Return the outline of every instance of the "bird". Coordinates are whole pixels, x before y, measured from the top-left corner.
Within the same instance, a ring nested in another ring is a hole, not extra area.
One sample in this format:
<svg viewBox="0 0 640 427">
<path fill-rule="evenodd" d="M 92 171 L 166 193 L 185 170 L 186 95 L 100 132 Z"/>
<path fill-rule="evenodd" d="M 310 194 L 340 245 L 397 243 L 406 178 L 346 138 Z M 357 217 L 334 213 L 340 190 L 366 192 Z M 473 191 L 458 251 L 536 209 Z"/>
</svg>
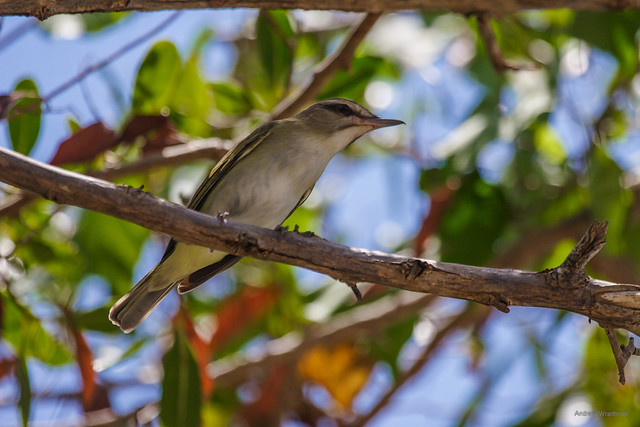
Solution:
<svg viewBox="0 0 640 427">
<path fill-rule="evenodd" d="M 380 118 L 356 102 L 338 97 L 318 102 L 292 117 L 264 123 L 235 145 L 213 168 L 194 193 L 186 207 L 217 217 L 220 213 L 234 221 L 271 229 L 277 229 L 307 198 L 331 159 L 361 136 L 375 129 L 405 124 L 402 120 Z M 242 257 L 204 247 L 178 242 L 171 238 L 159 263 L 126 294 L 117 301 L 109 311 L 109 319 L 126 333 L 133 331 L 169 292 L 176 288 L 180 295 L 191 291 L 212 277 L 236 264 Z"/>
</svg>

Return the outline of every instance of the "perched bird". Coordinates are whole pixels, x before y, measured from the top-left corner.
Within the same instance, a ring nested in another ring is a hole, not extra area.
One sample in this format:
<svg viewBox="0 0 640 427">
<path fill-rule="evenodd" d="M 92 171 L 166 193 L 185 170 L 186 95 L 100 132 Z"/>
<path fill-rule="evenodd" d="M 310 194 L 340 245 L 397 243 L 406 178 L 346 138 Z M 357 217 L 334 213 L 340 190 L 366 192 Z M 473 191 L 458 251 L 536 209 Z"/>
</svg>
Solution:
<svg viewBox="0 0 640 427">
<path fill-rule="evenodd" d="M 263 124 L 241 141 L 216 164 L 194 194 L 187 207 L 208 214 L 228 213 L 228 217 L 235 221 L 271 229 L 276 228 L 307 198 L 332 157 L 363 135 L 375 129 L 403 124 L 400 120 L 379 118 L 357 103 L 348 100 L 335 98 L 319 102 L 293 117 Z M 127 334 L 135 329 L 170 291 L 175 288 L 182 294 L 192 290 L 213 276 L 238 262 L 239 256 L 170 240 L 161 261 L 110 309 L 109 319 Z"/>
</svg>

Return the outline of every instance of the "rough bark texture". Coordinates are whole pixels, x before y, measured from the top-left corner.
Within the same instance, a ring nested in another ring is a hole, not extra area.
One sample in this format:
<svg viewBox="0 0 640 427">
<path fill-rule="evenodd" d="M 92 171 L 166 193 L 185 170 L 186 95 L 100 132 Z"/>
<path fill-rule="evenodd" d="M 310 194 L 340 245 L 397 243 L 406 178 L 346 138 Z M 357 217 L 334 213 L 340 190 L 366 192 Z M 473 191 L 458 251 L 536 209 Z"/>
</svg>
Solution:
<svg viewBox="0 0 640 427">
<path fill-rule="evenodd" d="M 66 0 L 0 0 L 0 15 L 26 15 L 44 19 L 57 14 L 66 13 L 83 13 L 113 11 L 150 11 L 176 9 L 236 8 L 336 10 L 374 13 L 407 10 L 431 10 L 444 9 L 465 14 L 470 13 L 485 12 L 493 16 L 498 16 L 524 10 L 558 8 L 569 8 L 575 10 L 620 10 L 640 7 L 640 0 L 566 0 L 561 2 L 546 0 L 511 0 L 497 1 L 483 0 L 479 1 L 465 0 L 324 0 L 317 1 L 303 0 L 243 0 L 239 1 L 219 0 Z"/>
<path fill-rule="evenodd" d="M 215 248 L 239 255 L 280 262 L 307 268 L 330 276 L 349 284 L 369 282 L 412 291 L 468 300 L 493 306 L 506 313 L 510 305 L 544 307 L 568 310 L 588 317 L 607 327 L 624 329 L 640 335 L 640 286 L 616 284 L 590 278 L 585 273 L 583 267 L 603 245 L 606 223 L 594 223 L 564 263 L 557 268 L 536 273 L 516 270 L 478 267 L 432 261 L 343 246 L 306 233 L 274 231 L 211 217 L 162 200 L 135 188 L 116 185 L 41 163 L 9 150 L 0 148 L 0 180 L 38 194 L 57 203 L 73 205 L 110 215 L 171 236 L 180 241 Z"/>
</svg>

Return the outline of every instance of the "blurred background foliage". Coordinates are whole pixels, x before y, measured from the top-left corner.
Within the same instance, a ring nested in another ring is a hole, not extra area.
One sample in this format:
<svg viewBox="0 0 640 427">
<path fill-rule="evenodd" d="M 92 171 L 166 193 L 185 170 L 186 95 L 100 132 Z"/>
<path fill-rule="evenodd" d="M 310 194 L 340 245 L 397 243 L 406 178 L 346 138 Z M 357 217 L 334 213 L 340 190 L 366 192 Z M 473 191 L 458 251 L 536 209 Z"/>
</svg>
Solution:
<svg viewBox="0 0 640 427">
<path fill-rule="evenodd" d="M 640 425 L 638 363 L 632 359 L 627 369 L 628 385 L 618 385 L 614 359 L 604 332 L 581 317 L 551 310 L 517 308 L 507 315 L 465 302 L 405 294 L 375 285 L 363 285 L 364 301 L 356 303 L 348 288 L 325 277 L 283 265 L 246 260 L 185 297 L 170 296 L 134 334 L 126 335 L 107 321 L 108 307 L 157 261 L 167 240 L 129 222 L 41 200 L 11 208 L 17 190 L 2 186 L 0 230 L 0 425 L 127 425 L 132 422 L 154 425 L 396 425 L 400 422 L 428 425 Z M 610 220 L 607 246 L 588 268 L 591 275 L 613 281 L 637 283 L 640 257 L 640 135 L 639 12 L 577 12 L 567 9 L 518 13 L 489 22 L 506 63 L 528 69 L 499 72 L 478 19 L 445 12 L 410 12 L 383 16 L 360 45 L 348 68 L 337 72 L 314 98 L 343 97 L 358 101 L 382 116 L 404 119 L 408 126 L 376 133 L 351 146 L 333 162 L 307 203 L 285 223 L 346 244 L 466 264 L 538 270 L 559 265 L 594 218 Z M 172 146 L 203 138 L 237 139 L 268 118 L 271 111 L 312 77 L 315 67 L 336 49 L 359 18 L 358 14 L 275 11 L 209 12 L 209 21 L 194 21 L 195 11 L 178 16 L 190 35 L 186 43 L 172 40 L 172 24 L 134 51 L 134 71 L 124 82 L 117 74 L 117 59 L 61 102 L 54 82 L 27 74 L 3 83 L 1 143 L 22 153 L 83 173 L 134 162 Z M 53 17 L 42 23 L 11 17 L 0 31 L 2 63 L 21 62 L 25 51 L 11 50 L 28 31 L 38 31 L 42 46 L 55 46 L 70 38 L 97 44 L 103 34 L 119 34 L 120 46 L 152 27 L 158 14 L 110 14 Z M 116 179 L 179 203 L 187 198 L 214 161 L 203 158 L 177 167 L 158 167 Z M 119 45 L 92 54 L 100 60 Z"/>
</svg>

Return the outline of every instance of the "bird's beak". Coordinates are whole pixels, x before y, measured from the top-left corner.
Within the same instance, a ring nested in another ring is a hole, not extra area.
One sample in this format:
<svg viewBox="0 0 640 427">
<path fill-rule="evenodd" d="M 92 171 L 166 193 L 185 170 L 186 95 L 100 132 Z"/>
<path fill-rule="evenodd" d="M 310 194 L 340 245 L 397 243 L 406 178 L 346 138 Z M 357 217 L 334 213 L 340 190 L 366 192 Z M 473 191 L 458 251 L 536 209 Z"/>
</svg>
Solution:
<svg viewBox="0 0 640 427">
<path fill-rule="evenodd" d="M 371 126 L 376 129 L 404 124 L 406 123 L 402 121 L 394 119 L 387 119 L 377 117 L 373 117 L 369 118 L 362 118 L 362 124 Z"/>
</svg>

